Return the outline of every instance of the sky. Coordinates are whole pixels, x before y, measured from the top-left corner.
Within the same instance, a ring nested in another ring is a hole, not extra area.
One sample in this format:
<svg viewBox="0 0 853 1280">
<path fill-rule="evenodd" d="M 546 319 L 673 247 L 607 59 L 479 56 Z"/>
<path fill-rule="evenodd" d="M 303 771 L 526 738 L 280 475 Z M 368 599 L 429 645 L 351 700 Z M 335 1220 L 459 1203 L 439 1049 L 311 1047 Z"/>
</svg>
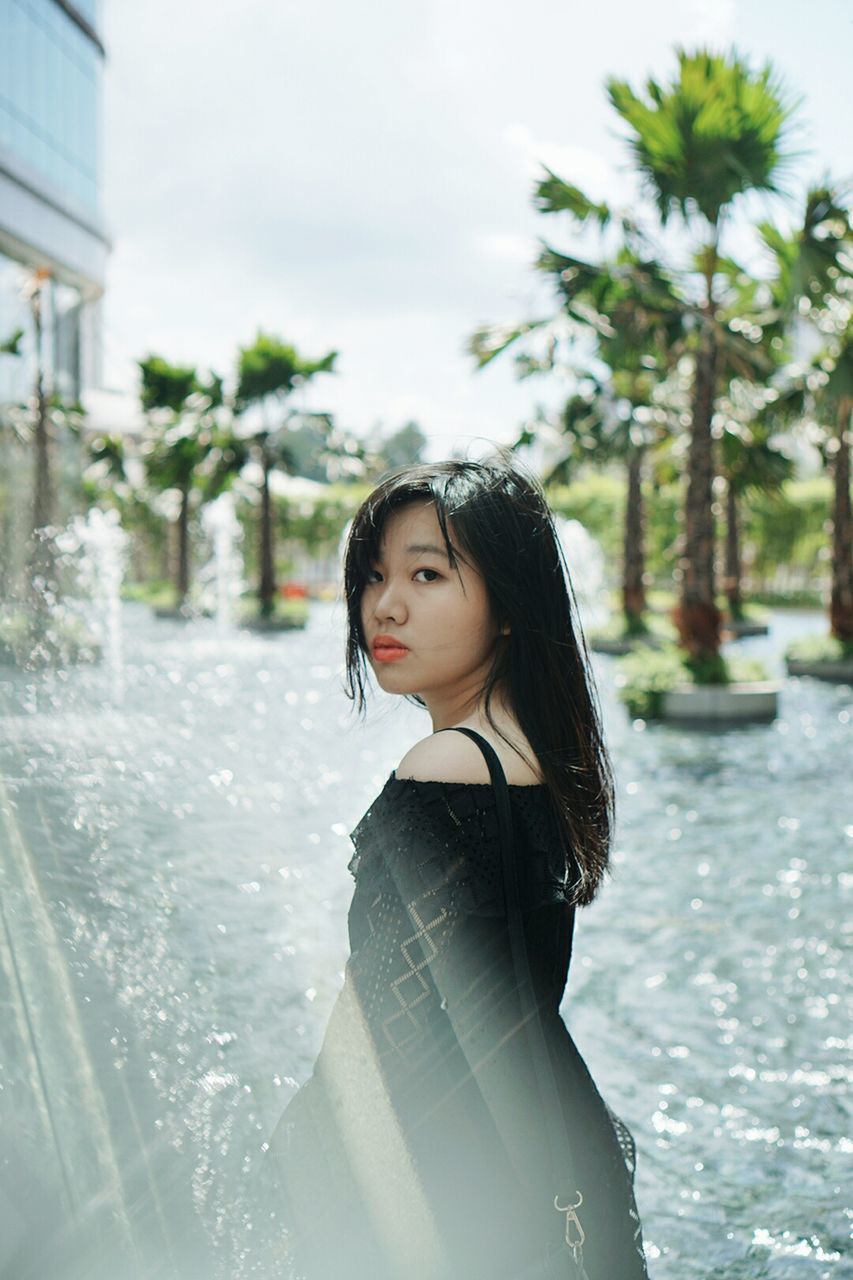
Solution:
<svg viewBox="0 0 853 1280">
<path fill-rule="evenodd" d="M 547 0 L 373 0 L 363 7 L 348 0 L 145 0 L 105 0 L 104 198 L 111 253 L 104 304 L 104 382 L 110 389 L 134 391 L 138 359 L 152 352 L 233 378 L 238 347 L 250 343 L 259 328 L 279 336 L 309 358 L 338 350 L 337 374 L 318 378 L 301 394 L 304 409 L 332 411 L 341 426 L 360 435 L 377 426 L 389 432 L 414 419 L 428 435 L 427 457 L 483 456 L 492 441 L 509 442 L 539 404 L 556 405 L 566 390 L 555 378 L 517 381 L 507 355 L 479 373 L 464 346 L 478 326 L 541 314 L 548 300 L 532 268 L 540 236 L 568 247 L 567 227 L 532 210 L 531 193 L 543 162 L 595 198 L 635 206 L 642 202 L 603 82 L 613 74 L 640 88 L 648 74 L 665 77 L 674 70 L 674 46 L 737 47 L 758 64 L 770 58 L 802 105 L 796 146 L 803 151 L 788 180 L 794 195 L 828 171 L 838 178 L 853 175 L 848 84 L 853 52 L 853 10 L 842 0 L 611 0 L 595 3 Z M 749 255 L 749 235 L 742 226 L 728 248 Z"/>
</svg>

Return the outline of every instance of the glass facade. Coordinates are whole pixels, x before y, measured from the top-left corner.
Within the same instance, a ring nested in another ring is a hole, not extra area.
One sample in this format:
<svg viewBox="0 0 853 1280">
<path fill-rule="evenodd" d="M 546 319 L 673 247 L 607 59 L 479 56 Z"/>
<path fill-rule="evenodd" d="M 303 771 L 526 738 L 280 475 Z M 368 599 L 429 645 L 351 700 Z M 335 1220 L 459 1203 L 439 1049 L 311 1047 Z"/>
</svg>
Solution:
<svg viewBox="0 0 853 1280">
<path fill-rule="evenodd" d="M 34 512 L 34 454 L 32 440 L 36 378 L 40 369 L 46 394 L 59 397 L 66 408 L 82 400 L 87 390 L 98 386 L 101 342 L 99 299 L 103 291 L 108 242 L 102 226 L 100 152 L 103 51 L 97 35 L 100 18 L 99 0 L 0 0 L 0 345 L 21 331 L 13 350 L 0 353 L 0 601 L 21 583 Z M 59 417 L 51 423 L 50 465 L 56 493 L 55 517 L 62 524 L 78 497 L 82 445 Z M 31 297 L 36 271 L 41 271 L 42 335 L 38 351 Z"/>
<path fill-rule="evenodd" d="M 96 43 L 55 0 L 0 0 L 0 144 L 34 173 L 43 177 L 68 205 L 95 215 L 100 213 L 100 157 L 99 114 L 103 55 Z M 84 19 L 96 27 L 99 5 L 91 1 L 74 5 Z"/>
<path fill-rule="evenodd" d="M 100 5 L 99 0 L 74 0 L 74 7 L 91 25 L 96 30 L 100 30 Z"/>
</svg>

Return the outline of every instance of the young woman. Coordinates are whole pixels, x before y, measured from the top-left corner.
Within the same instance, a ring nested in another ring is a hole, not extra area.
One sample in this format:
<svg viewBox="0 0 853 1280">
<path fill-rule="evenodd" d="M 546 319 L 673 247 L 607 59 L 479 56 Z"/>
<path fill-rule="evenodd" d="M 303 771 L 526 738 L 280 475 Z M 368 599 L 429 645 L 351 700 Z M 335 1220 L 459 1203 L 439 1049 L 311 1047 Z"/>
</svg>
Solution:
<svg viewBox="0 0 853 1280">
<path fill-rule="evenodd" d="M 633 1189 L 635 1150 L 631 1133 L 604 1102 L 559 1014 L 571 955 L 575 908 L 592 902 L 607 870 L 614 804 L 611 774 L 560 543 L 541 486 L 504 450 L 491 459 L 414 465 L 387 474 L 357 512 L 348 537 L 344 572 L 348 611 L 347 692 L 363 712 L 368 666 L 380 687 L 427 709 L 433 730 L 407 752 L 353 832 L 355 889 L 348 920 L 351 955 L 312 1076 L 290 1101 L 268 1147 L 278 1200 L 272 1218 L 283 1258 L 281 1274 L 320 1279 L 516 1280 L 552 1258 L 550 1274 L 594 1280 L 645 1280 L 647 1274 Z M 524 940 L 551 1078 L 558 1083 L 560 1116 L 549 1109 L 510 945 L 496 788 L 488 762 L 491 749 L 506 780 Z M 556 1133 L 569 1135 L 564 1173 L 582 1195 L 556 1212 L 550 1153 Z M 559 1251 L 569 1228 L 581 1252 Z"/>
</svg>

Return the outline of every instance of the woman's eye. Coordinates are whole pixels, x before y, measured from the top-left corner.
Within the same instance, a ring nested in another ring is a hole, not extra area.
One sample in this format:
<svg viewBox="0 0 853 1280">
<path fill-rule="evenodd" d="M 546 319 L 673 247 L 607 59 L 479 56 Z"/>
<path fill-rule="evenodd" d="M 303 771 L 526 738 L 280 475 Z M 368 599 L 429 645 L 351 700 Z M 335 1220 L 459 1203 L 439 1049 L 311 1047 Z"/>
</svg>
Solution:
<svg viewBox="0 0 853 1280">
<path fill-rule="evenodd" d="M 423 568 L 416 571 L 416 574 L 425 573 L 433 576 L 427 581 L 434 581 L 442 576 L 436 571 L 429 568 Z M 367 580 L 368 584 L 373 584 L 373 580 L 381 578 L 379 571 L 373 570 L 367 570 Z"/>
</svg>

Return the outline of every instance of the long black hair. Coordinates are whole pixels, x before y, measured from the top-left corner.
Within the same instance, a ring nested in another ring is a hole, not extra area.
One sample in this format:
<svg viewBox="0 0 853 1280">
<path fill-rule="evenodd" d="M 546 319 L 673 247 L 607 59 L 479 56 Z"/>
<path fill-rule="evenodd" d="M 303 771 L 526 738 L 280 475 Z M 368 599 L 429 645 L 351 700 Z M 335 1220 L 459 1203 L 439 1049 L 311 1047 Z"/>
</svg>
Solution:
<svg viewBox="0 0 853 1280">
<path fill-rule="evenodd" d="M 362 714 L 365 708 L 366 642 L 361 623 L 361 601 L 389 514 L 412 501 L 433 502 L 452 568 L 459 558 L 473 566 L 483 577 L 495 618 L 510 624 L 509 634 L 498 637 L 483 691 L 485 717 L 499 736 L 508 742 L 491 717 L 490 702 L 496 686 L 506 698 L 538 761 L 559 826 L 581 873 L 573 894 L 576 905 L 591 903 L 608 868 L 615 806 L 612 770 L 604 739 L 596 691 L 564 553 L 542 485 L 507 449 L 498 447 L 491 456 L 479 461 L 458 460 L 408 465 L 386 473 L 358 510 L 349 529 L 344 558 L 344 586 L 347 609 L 346 692 Z M 417 694 L 405 697 L 423 708 L 426 704 Z M 447 521 L 452 520 L 452 542 Z"/>
</svg>

